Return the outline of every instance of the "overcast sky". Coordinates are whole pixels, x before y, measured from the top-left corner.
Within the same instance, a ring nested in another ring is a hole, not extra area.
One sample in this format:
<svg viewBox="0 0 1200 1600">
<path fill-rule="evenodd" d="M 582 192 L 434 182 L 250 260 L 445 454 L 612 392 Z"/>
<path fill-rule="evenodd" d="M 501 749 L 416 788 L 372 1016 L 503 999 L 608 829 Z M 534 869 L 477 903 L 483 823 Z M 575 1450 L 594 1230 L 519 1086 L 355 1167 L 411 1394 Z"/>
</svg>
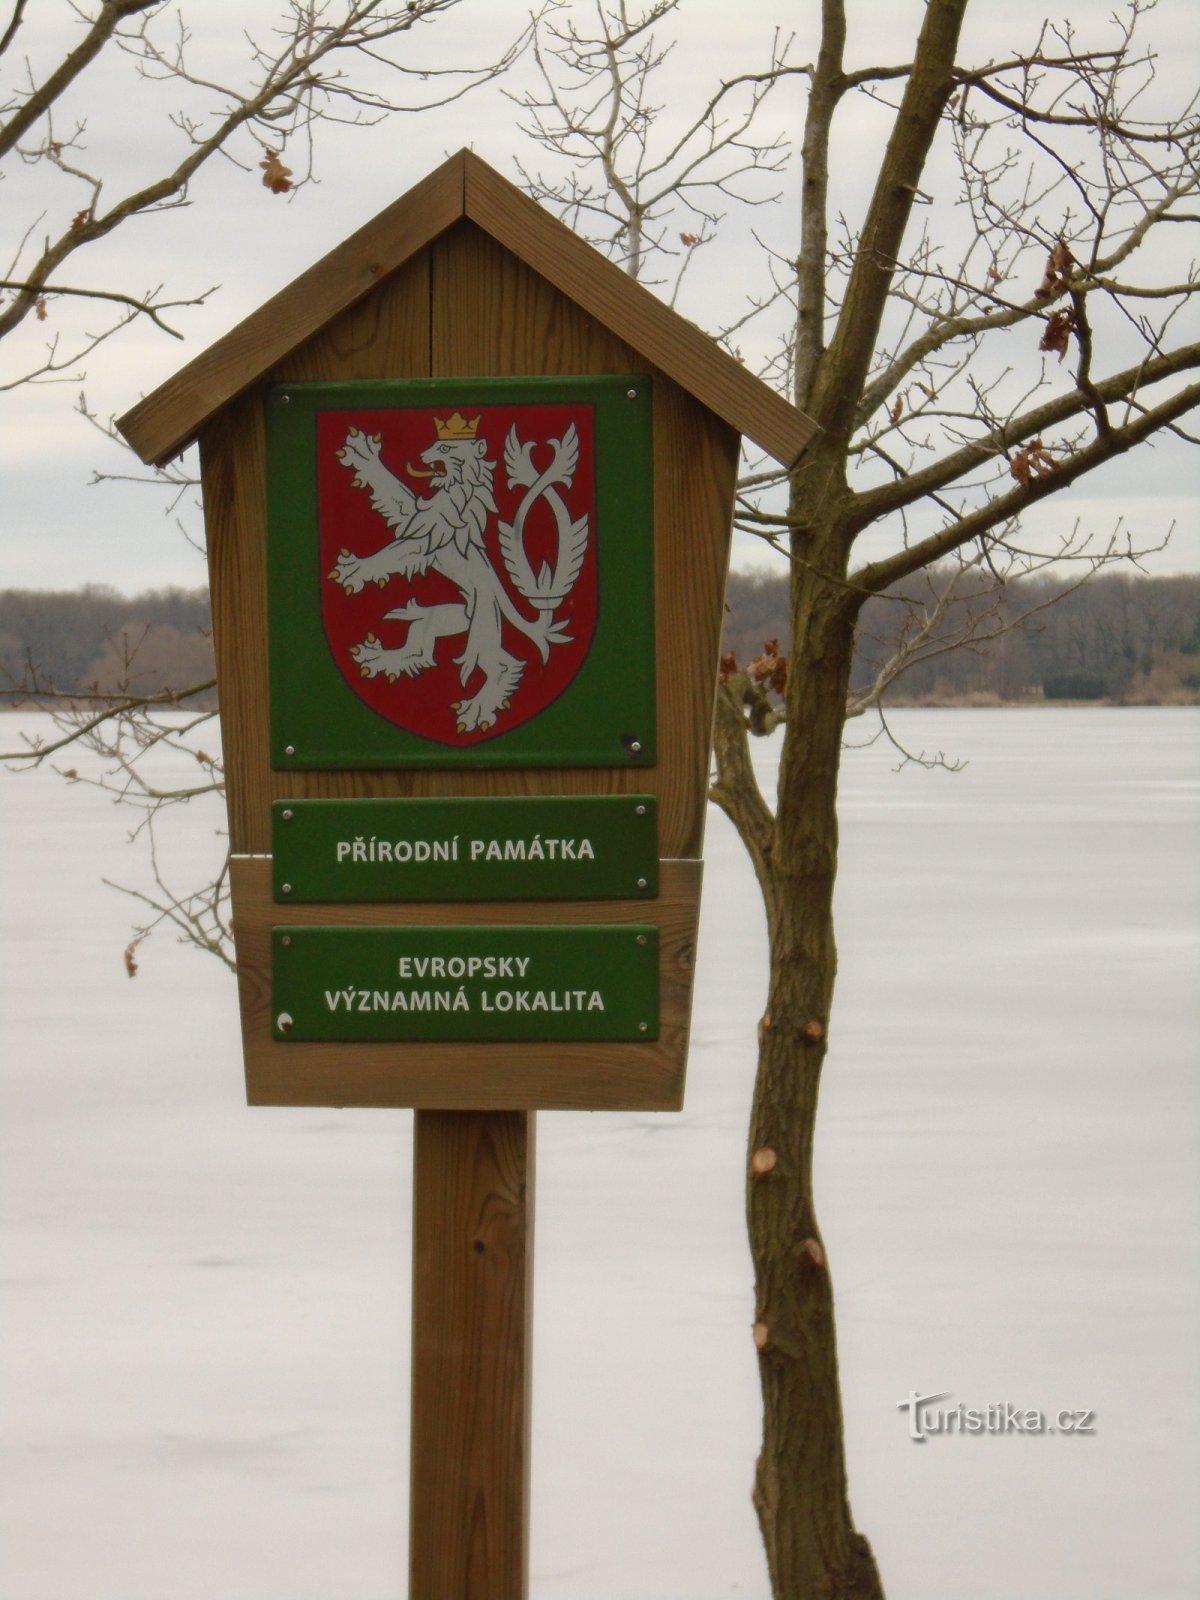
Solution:
<svg viewBox="0 0 1200 1600">
<path fill-rule="evenodd" d="M 325 129 L 316 155 L 320 181 L 285 199 L 268 194 L 258 174 L 218 160 L 194 182 L 188 208 L 133 222 L 76 260 L 66 281 L 137 290 L 164 283 L 174 298 L 221 286 L 204 306 L 176 313 L 181 342 L 142 322 L 90 355 L 84 381 L 72 369 L 61 382 L 0 391 L 2 586 L 63 587 L 98 581 L 126 590 L 205 581 L 203 559 L 176 530 L 175 515 L 158 489 L 119 484 L 88 487 L 93 469 L 118 473 L 136 470 L 134 459 L 109 445 L 73 412 L 80 390 L 103 418 L 120 413 L 453 152 L 467 143 L 510 178 L 516 155 L 530 161 L 532 148 L 518 131 L 516 107 L 491 86 L 444 110 L 394 118 L 371 130 Z M 1121 518 L 1140 544 L 1154 543 L 1176 524 L 1170 549 L 1147 564 L 1155 572 L 1200 569 L 1200 534 L 1195 525 L 1197 474 L 1188 451 L 1164 443 L 1096 475 L 1040 513 L 1043 525 L 1060 530 L 1076 521 L 1106 536 Z M 817 0 L 681 0 L 679 40 L 663 90 L 670 111 L 711 93 L 712 75 L 762 67 L 776 27 L 798 30 L 793 60 L 811 59 Z M 85 75 L 59 117 L 58 134 L 74 119 L 87 121 L 87 164 L 105 171 L 105 201 L 155 173 L 178 137 L 167 120 L 175 93 L 113 74 L 94 80 Z M 520 31 L 527 7 L 516 0 L 463 0 L 457 10 L 422 30 L 416 63 L 483 62 Z M 731 220 L 717 245 L 697 255 L 680 309 L 702 323 L 720 321 L 733 287 L 751 286 L 759 258 L 743 225 Z M 87 198 L 83 189 L 62 181 L 48 190 L 41 168 L 9 173 L 4 189 L 3 247 L 7 266 L 25 229 L 53 234 Z M 181 8 L 194 29 L 194 57 L 209 75 L 232 76 L 242 45 L 241 30 L 275 14 L 271 0 L 206 0 Z M 850 0 L 850 64 L 907 59 L 923 8 L 918 0 Z M 1035 31 L 1045 7 L 1030 0 L 976 1 L 960 58 L 978 60 L 1017 49 Z M 7 65 L 40 80 L 80 33 L 67 0 L 44 0 L 31 10 Z M 1200 57 L 1200 23 L 1191 0 L 1160 0 L 1149 35 L 1165 53 L 1160 90 L 1186 83 Z M 68 324 L 63 301 L 54 301 L 45 324 L 29 320 L 2 352 L 5 383 L 37 359 L 47 337 Z M 868 172 L 881 135 L 864 108 L 846 130 L 834 179 Z M 784 254 L 795 247 L 794 207 L 784 203 L 759 210 L 750 221 Z M 804 105 L 801 79 L 779 90 L 771 114 L 780 130 L 798 130 Z M 762 557 L 754 541 L 744 541 L 734 559 L 744 565 Z M 528 66 L 519 65 L 505 82 L 515 92 L 531 81 Z M 1076 15 L 1097 18 L 1109 8 L 1078 0 Z M 185 503 L 181 508 L 195 533 L 200 521 Z"/>
</svg>

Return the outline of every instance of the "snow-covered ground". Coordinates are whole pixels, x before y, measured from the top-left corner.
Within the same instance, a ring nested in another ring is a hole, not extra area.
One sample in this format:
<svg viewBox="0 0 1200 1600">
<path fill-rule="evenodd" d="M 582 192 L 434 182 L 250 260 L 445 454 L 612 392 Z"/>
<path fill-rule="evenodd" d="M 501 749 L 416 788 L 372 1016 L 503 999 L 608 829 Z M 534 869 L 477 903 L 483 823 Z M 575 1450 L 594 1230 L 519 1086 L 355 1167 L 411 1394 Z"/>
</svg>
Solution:
<svg viewBox="0 0 1200 1600">
<path fill-rule="evenodd" d="M 904 769 L 882 745 L 848 755 L 844 771 L 839 990 L 819 1141 L 820 1210 L 837 1286 L 852 1500 L 896 1600 L 1190 1600 L 1200 1586 L 1196 1533 L 1198 1293 L 1196 987 L 1200 717 L 1185 709 L 896 712 L 893 725 L 916 747 L 970 759 L 958 776 Z M 234 985 L 218 964 L 160 937 L 142 949 L 135 982 L 121 964 L 134 908 L 98 880 L 138 878 L 125 815 L 89 790 L 37 773 L 1 779 L 3 1008 L 0 1012 L 0 1598 L 10 1600 L 379 1600 L 404 1594 L 406 1523 L 410 1124 L 407 1114 L 247 1110 L 243 1105 Z M 749 1495 L 758 1421 L 750 1281 L 741 1217 L 745 1122 L 764 984 L 764 942 L 752 884 L 728 827 L 712 820 L 687 1107 L 681 1116 L 546 1114 L 539 1118 L 532 1600 L 764 1600 L 768 1592 Z M 1094 1411 L 1092 1435 L 910 1437 L 900 1402 L 913 1390 L 965 1405 Z M 181 880 L 214 855 L 216 817 L 193 811 L 170 843 Z"/>
</svg>

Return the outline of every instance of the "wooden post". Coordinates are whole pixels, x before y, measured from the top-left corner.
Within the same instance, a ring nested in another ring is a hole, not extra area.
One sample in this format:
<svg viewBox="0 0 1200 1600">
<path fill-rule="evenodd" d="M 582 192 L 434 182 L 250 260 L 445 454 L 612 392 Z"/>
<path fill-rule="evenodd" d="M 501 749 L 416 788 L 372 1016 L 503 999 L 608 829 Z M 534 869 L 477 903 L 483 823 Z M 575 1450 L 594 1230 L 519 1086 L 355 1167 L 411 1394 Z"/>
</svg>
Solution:
<svg viewBox="0 0 1200 1600">
<path fill-rule="evenodd" d="M 415 1119 L 410 1571 L 409 1600 L 524 1600 L 527 1593 L 530 1443 L 530 1341 L 534 1120 L 533 1113 L 417 1111 Z"/>
</svg>

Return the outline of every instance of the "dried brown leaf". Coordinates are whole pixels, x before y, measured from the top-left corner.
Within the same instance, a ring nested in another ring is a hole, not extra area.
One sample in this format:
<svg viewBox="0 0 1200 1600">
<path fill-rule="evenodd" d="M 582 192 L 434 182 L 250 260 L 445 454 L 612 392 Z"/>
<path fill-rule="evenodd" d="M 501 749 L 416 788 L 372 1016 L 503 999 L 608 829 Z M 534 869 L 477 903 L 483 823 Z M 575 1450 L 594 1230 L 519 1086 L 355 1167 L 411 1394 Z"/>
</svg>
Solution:
<svg viewBox="0 0 1200 1600">
<path fill-rule="evenodd" d="M 787 681 L 788 657 L 779 654 L 778 639 L 771 639 L 764 643 L 763 654 L 747 665 L 746 672 L 756 682 L 762 684 L 779 695 L 785 693 Z"/>
<path fill-rule="evenodd" d="M 1023 487 L 1028 487 L 1032 479 L 1047 476 L 1055 471 L 1057 464 L 1040 437 L 1022 446 L 1010 460 L 1010 475 Z"/>
<path fill-rule="evenodd" d="M 1051 314 L 1047 319 L 1044 333 L 1039 345 L 1040 351 L 1057 353 L 1061 362 L 1068 350 L 1070 336 L 1076 325 L 1076 317 L 1073 309 L 1064 309 Z"/>
<path fill-rule="evenodd" d="M 260 165 L 263 170 L 263 184 L 275 194 L 287 193 L 292 187 L 292 170 L 282 164 L 279 152 L 269 150 Z"/>
<path fill-rule="evenodd" d="M 1052 299 L 1066 287 L 1068 275 L 1074 263 L 1074 259 L 1069 249 L 1060 237 L 1049 251 L 1044 277 L 1035 292 L 1035 298 L 1046 300 Z"/>
</svg>

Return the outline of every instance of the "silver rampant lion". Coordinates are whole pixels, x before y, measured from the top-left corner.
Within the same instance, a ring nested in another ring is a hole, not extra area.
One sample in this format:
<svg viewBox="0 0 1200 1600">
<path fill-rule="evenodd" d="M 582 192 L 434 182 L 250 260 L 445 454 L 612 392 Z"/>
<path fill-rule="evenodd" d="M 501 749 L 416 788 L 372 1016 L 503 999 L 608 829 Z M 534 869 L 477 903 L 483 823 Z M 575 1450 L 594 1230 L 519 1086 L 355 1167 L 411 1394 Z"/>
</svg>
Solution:
<svg viewBox="0 0 1200 1600">
<path fill-rule="evenodd" d="M 353 595 L 372 582 L 383 588 L 394 578 L 410 579 L 431 570 L 441 573 L 457 587 L 462 601 L 425 606 L 412 600 L 383 614 L 385 620 L 409 624 L 402 646 L 388 649 L 372 632 L 350 652 L 364 677 L 410 678 L 435 665 L 435 647 L 440 638 L 465 635 L 463 650 L 455 659 L 465 696 L 453 705 L 459 733 L 489 730 L 509 707 L 526 665 L 503 646 L 505 623 L 532 641 L 544 663 L 555 645 L 571 642 L 564 623 L 555 620 L 555 610 L 574 584 L 588 547 L 588 518 L 572 519 L 556 488 L 571 485 L 579 454 L 573 425 L 552 445 L 552 463 L 540 473 L 532 463 L 533 444 L 521 444 L 513 427 L 504 447 L 509 485 L 526 489 L 511 523 L 499 523 L 500 552 L 514 588 L 529 604 L 535 615 L 529 619 L 517 608 L 492 564 L 483 539 L 488 516 L 498 514 L 492 488 L 495 463 L 487 460 L 487 442 L 474 436 L 477 424 L 458 415 L 437 424 L 438 440 L 420 455 L 425 468 L 409 467 L 409 474 L 430 480 L 430 495 L 417 496 L 380 460 L 381 438 L 351 427 L 337 459 L 354 472 L 354 487 L 370 491 L 372 508 L 393 531 L 393 539 L 373 554 L 358 556 L 343 548 L 328 577 Z M 536 576 L 531 571 L 521 539 L 525 520 L 537 499 L 545 498 L 558 527 L 558 554 L 553 570 L 545 562 Z"/>
</svg>

